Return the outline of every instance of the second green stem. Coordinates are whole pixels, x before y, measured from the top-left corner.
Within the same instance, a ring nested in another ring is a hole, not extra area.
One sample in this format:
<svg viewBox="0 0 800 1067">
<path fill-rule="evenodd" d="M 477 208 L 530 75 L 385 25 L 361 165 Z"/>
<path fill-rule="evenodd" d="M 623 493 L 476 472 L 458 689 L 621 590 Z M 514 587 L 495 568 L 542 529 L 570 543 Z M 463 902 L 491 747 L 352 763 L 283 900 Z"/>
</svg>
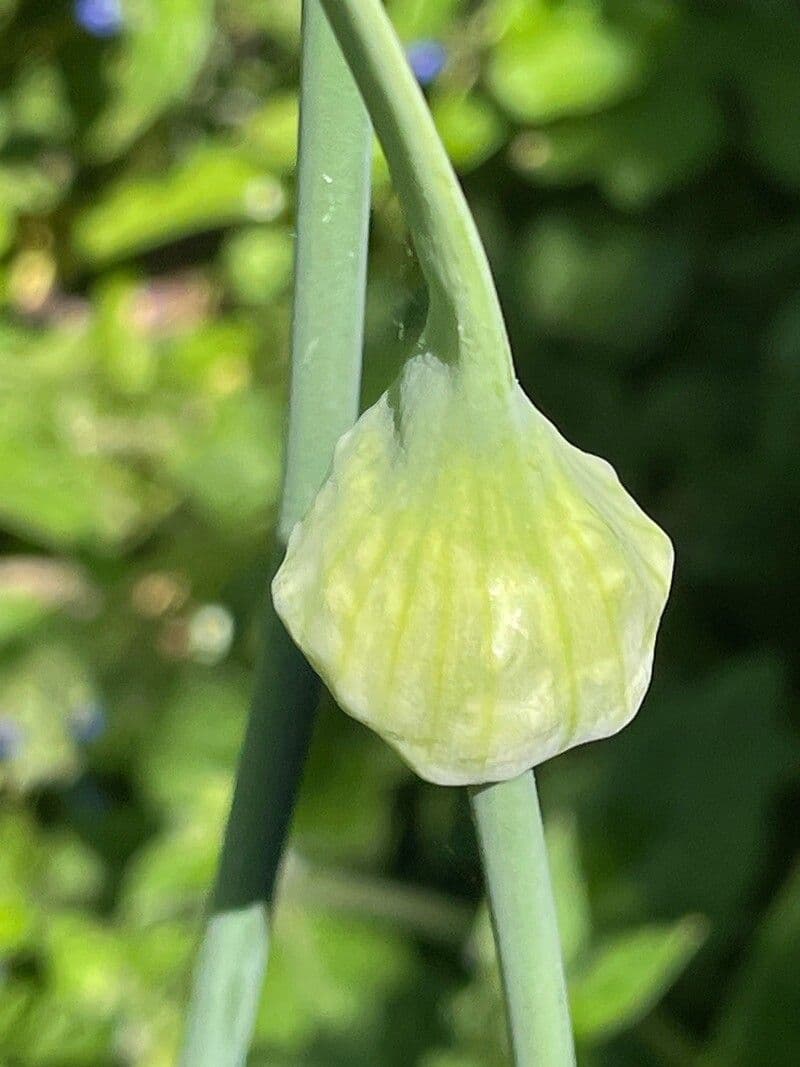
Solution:
<svg viewBox="0 0 800 1067">
<path fill-rule="evenodd" d="M 545 841 L 533 771 L 514 779 L 469 790 L 488 894 L 506 1004 L 514 1061 L 517 1067 L 574 1067 L 575 1057 L 567 999 L 567 992 Z"/>
<path fill-rule="evenodd" d="M 290 531 L 302 517 L 327 474 L 336 441 L 356 420 L 359 400 L 372 139 L 368 117 L 318 0 L 304 0 L 296 267 L 292 346 L 292 368 L 286 465 L 273 569 L 280 563 Z M 244 1067 L 255 1022 L 267 960 L 274 888 L 312 728 L 319 691 L 318 679 L 279 621 L 269 596 L 264 611 L 262 654 L 207 929 L 199 952 L 179 1067 Z"/>
<path fill-rule="evenodd" d="M 465 200 L 426 105 L 381 0 L 322 0 L 342 49 L 365 100 L 388 161 L 396 190 L 403 206 L 429 290 L 430 307 L 426 336 L 438 342 L 440 358 L 453 348 L 467 380 L 484 404 L 493 396 L 504 397 L 514 382 L 514 371 L 501 311 L 484 250 Z M 470 791 L 487 884 L 506 999 L 514 1059 L 518 1067 L 573 1067 L 575 1060 L 562 959 L 542 825 L 532 771 L 516 779 Z"/>
</svg>

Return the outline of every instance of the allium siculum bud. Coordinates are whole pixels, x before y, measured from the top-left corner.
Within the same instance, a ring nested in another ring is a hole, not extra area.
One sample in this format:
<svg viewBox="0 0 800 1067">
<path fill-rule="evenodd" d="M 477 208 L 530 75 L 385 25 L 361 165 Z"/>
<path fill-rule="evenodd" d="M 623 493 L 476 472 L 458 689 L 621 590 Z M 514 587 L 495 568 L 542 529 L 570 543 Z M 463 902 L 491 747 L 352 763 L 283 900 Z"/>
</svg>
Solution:
<svg viewBox="0 0 800 1067">
<path fill-rule="evenodd" d="M 344 709 L 385 737 L 423 778 L 442 784 L 477 783 L 507 779 L 573 746 L 616 733 L 636 714 L 649 684 L 656 633 L 670 585 L 674 551 L 666 534 L 632 501 L 609 464 L 570 445 L 515 385 L 487 404 L 460 369 L 426 353 L 408 362 L 398 388 L 384 395 L 339 442 L 330 476 L 305 519 L 295 529 L 273 587 L 274 605 L 290 632 Z"/>
</svg>

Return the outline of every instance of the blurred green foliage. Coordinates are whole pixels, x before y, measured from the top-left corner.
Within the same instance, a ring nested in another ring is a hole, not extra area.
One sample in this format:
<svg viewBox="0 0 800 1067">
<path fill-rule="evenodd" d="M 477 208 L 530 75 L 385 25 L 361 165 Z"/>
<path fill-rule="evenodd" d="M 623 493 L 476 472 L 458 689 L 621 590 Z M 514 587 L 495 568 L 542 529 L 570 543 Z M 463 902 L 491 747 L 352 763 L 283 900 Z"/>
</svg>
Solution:
<svg viewBox="0 0 800 1067">
<path fill-rule="evenodd" d="M 245 714 L 279 477 L 291 277 L 299 4 L 287 0 L 1 0 L 0 26 L 0 1066 L 13 1067 L 165 1067 L 172 1064 L 205 897 L 211 882 Z M 392 13 L 406 41 L 441 40 L 449 62 L 426 92 L 489 247 L 524 385 L 574 442 L 613 460 L 625 482 L 675 538 L 678 564 L 652 691 L 638 719 L 620 738 L 565 755 L 540 772 L 581 1062 L 586 1067 L 793 1067 L 800 1059 L 800 881 L 797 874 L 800 441 L 800 16 L 791 0 L 391 0 Z M 472 832 L 462 794 L 417 783 L 380 742 L 325 704 L 309 762 L 281 892 L 269 972 L 252 1065 L 488 1067 L 505 1063 L 500 1002 Z M 388 384 L 420 312 L 420 280 L 377 153 L 365 403 Z"/>
</svg>

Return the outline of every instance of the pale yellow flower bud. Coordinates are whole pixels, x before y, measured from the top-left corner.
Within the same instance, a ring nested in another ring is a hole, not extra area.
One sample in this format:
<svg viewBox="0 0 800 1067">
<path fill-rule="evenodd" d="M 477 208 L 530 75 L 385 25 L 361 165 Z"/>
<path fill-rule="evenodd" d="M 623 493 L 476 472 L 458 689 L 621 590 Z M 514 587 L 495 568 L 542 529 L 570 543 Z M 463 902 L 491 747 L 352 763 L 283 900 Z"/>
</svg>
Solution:
<svg viewBox="0 0 800 1067">
<path fill-rule="evenodd" d="M 273 585 L 274 605 L 292 635 L 344 709 L 387 739 L 422 777 L 444 785 L 507 779 L 573 746 L 617 732 L 636 714 L 650 681 L 656 632 L 672 578 L 673 550 L 667 535 L 636 506 L 609 464 L 570 445 L 516 387 L 487 404 L 466 387 L 460 369 L 423 354 L 408 363 L 397 391 L 385 394 L 339 442 L 331 474 L 304 521 L 296 527 Z"/>
</svg>

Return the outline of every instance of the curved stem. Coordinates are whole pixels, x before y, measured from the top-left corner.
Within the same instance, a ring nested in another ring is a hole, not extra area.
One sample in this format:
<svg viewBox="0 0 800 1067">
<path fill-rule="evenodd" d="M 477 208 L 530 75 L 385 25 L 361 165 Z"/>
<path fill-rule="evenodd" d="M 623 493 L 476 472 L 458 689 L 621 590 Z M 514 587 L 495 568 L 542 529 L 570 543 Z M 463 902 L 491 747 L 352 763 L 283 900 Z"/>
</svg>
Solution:
<svg viewBox="0 0 800 1067">
<path fill-rule="evenodd" d="M 327 473 L 336 441 L 357 418 L 360 383 L 372 137 L 366 112 L 318 0 L 304 0 L 296 271 L 292 345 L 292 372 L 286 464 L 273 572 L 280 562 L 291 527 L 301 519 Z M 253 1030 L 268 953 L 269 909 L 319 697 L 318 679 L 279 621 L 268 595 L 264 615 L 262 655 L 223 848 L 210 919 L 198 958 L 180 1067 L 241 1067 L 245 1062 Z"/>
<path fill-rule="evenodd" d="M 329 19 L 369 109 L 370 115 L 390 166 L 393 181 L 407 217 L 417 253 L 429 287 L 431 312 L 426 338 L 445 352 L 456 351 L 469 380 L 479 382 L 485 397 L 486 392 L 505 394 L 515 380 L 504 322 L 484 249 L 457 179 L 436 130 L 430 112 L 380 0 L 323 0 Z"/>
<path fill-rule="evenodd" d="M 380 0 L 322 0 L 342 49 L 364 97 L 385 152 L 430 291 L 430 313 L 424 340 L 441 347 L 440 356 L 456 351 L 469 387 L 482 402 L 505 394 L 513 386 L 514 374 L 505 328 L 489 267 L 474 223 L 425 102 Z M 562 960 L 534 775 L 530 772 L 514 780 L 470 791 L 483 859 L 506 998 L 515 1063 L 520 1067 L 573 1067 L 575 1061 Z"/>
<path fill-rule="evenodd" d="M 517 1067 L 574 1067 L 576 1061 L 568 1008 L 566 984 L 540 811 L 533 771 L 505 782 L 469 790 L 487 886 L 505 996 L 514 1060 Z"/>
</svg>

